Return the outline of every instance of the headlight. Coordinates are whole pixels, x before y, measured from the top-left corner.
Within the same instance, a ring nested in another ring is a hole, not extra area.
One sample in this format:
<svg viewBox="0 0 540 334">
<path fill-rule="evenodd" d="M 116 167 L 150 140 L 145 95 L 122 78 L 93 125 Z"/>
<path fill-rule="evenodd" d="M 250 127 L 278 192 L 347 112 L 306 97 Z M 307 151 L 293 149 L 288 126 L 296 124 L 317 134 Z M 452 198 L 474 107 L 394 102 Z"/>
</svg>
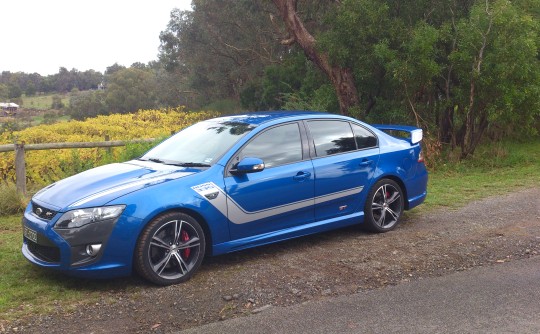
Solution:
<svg viewBox="0 0 540 334">
<path fill-rule="evenodd" d="M 125 205 L 119 205 L 117 206 L 98 207 L 94 208 L 80 209 L 70 211 L 63 214 L 55 225 L 55 229 L 77 228 L 88 224 L 116 218 L 123 212 Z"/>
</svg>

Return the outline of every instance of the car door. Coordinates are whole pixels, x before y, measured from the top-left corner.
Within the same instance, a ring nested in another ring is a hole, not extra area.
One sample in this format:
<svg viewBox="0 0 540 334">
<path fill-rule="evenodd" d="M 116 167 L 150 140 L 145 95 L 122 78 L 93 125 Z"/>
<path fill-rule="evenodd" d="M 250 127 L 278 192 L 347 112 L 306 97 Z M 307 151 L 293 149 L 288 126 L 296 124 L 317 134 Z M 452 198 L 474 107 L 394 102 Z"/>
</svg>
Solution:
<svg viewBox="0 0 540 334">
<path fill-rule="evenodd" d="M 370 131 L 358 124 L 340 120 L 315 120 L 306 122 L 310 138 L 315 176 L 315 220 L 318 221 L 346 215 L 363 210 L 362 205 L 374 174 L 379 156 L 379 150 L 377 146 L 377 138 Z"/>
<path fill-rule="evenodd" d="M 262 132 L 249 141 L 232 159 L 227 166 L 229 170 L 234 168 L 236 164 L 245 158 L 258 158 L 264 160 L 265 168 L 260 172 L 234 174 L 228 173 L 225 178 L 225 184 L 227 195 L 227 206 L 231 238 L 237 239 L 289 228 L 313 221 L 313 205 L 314 187 L 313 166 L 309 157 L 306 136 L 300 131 L 301 123 L 293 122 L 270 128 Z"/>
</svg>

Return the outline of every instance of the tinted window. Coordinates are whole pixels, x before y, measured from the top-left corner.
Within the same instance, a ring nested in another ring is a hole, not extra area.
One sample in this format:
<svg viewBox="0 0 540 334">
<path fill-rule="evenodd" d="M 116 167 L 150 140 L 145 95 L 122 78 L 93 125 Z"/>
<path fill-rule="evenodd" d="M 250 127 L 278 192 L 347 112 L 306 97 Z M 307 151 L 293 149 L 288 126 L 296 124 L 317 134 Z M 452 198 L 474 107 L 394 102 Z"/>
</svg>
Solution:
<svg viewBox="0 0 540 334">
<path fill-rule="evenodd" d="M 299 128 L 297 123 L 293 123 L 272 128 L 259 135 L 247 144 L 242 150 L 239 158 L 250 157 L 260 158 L 264 161 L 266 168 L 274 166 L 281 165 L 302 160 L 302 148 Z"/>
<path fill-rule="evenodd" d="M 319 157 L 345 152 L 356 150 L 356 145 L 351 128 L 348 122 L 336 121 L 308 121 L 310 132 L 314 142 L 316 154 Z"/>
<path fill-rule="evenodd" d="M 355 138 L 355 139 L 358 149 L 361 149 L 373 147 L 377 146 L 377 138 L 369 131 L 363 127 L 360 126 L 353 123 L 352 126 Z"/>
</svg>

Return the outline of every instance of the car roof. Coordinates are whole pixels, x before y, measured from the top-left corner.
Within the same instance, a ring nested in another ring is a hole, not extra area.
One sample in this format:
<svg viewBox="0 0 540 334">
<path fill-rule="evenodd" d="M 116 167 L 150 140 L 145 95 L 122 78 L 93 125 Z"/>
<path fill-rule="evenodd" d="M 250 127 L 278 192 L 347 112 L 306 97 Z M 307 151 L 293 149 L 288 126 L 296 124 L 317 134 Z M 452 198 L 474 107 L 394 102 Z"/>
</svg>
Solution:
<svg viewBox="0 0 540 334">
<path fill-rule="evenodd" d="M 249 113 L 234 115 L 225 116 L 213 119 L 213 120 L 221 122 L 240 122 L 256 126 L 266 122 L 283 118 L 286 118 L 302 116 L 320 116 L 327 117 L 334 114 L 324 112 L 310 111 L 258 111 Z"/>
</svg>

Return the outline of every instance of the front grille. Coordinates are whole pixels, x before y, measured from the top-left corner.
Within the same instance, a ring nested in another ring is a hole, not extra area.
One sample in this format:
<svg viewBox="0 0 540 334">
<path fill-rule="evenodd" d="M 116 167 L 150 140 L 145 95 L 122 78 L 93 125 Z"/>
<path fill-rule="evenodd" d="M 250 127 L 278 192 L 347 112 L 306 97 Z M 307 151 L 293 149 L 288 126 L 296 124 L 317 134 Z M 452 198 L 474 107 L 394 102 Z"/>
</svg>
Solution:
<svg viewBox="0 0 540 334">
<path fill-rule="evenodd" d="M 58 247 L 52 246 L 46 246 L 38 244 L 26 238 L 24 238 L 30 252 L 37 258 L 43 261 L 55 263 L 60 262 L 60 251 Z"/>
<path fill-rule="evenodd" d="M 53 218 L 56 214 L 57 212 L 39 205 L 33 202 L 32 203 L 32 212 L 37 216 L 42 219 L 49 220 Z"/>
</svg>

